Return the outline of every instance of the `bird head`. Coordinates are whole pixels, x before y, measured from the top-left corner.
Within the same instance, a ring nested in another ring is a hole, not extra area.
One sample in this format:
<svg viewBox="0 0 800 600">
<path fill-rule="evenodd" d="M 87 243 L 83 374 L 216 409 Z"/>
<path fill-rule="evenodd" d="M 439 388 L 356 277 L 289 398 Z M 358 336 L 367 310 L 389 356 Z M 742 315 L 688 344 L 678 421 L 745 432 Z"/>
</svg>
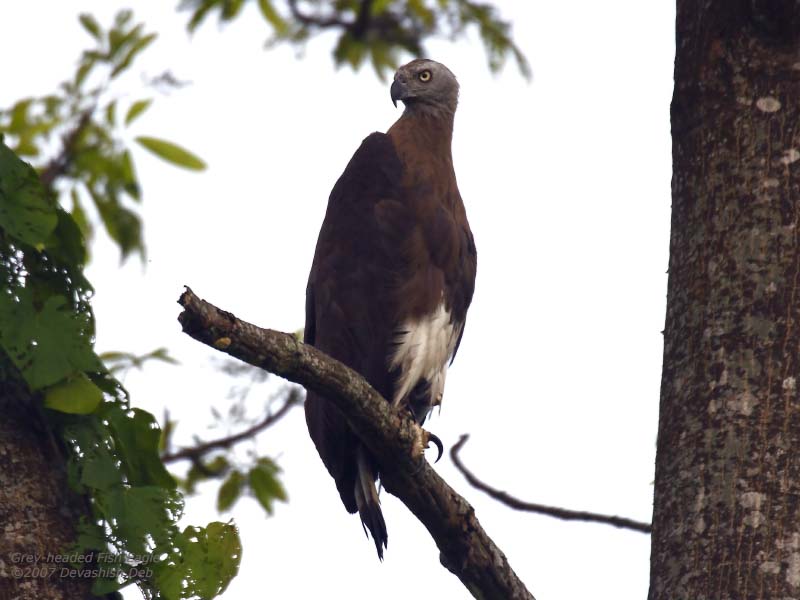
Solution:
<svg viewBox="0 0 800 600">
<path fill-rule="evenodd" d="M 457 105 L 459 86 L 455 76 L 445 65 L 429 59 L 416 59 L 397 69 L 390 90 L 392 101 L 396 107 L 398 99 L 403 101 L 407 109 L 418 110 L 433 110 L 454 113 Z"/>
</svg>

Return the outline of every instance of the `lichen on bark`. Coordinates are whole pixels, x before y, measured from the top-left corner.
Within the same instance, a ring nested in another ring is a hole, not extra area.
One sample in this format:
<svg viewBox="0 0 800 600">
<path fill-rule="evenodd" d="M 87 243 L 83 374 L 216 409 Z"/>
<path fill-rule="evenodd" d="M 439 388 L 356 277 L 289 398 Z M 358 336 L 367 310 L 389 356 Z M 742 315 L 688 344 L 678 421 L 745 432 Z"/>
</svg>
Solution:
<svg viewBox="0 0 800 600">
<path fill-rule="evenodd" d="M 675 85 L 672 109 L 674 175 L 668 294 L 654 508 L 650 598 L 800 598 L 800 463 L 796 454 L 800 444 L 800 406 L 795 383 L 800 374 L 800 306 L 798 302 L 800 189 L 800 163 L 793 159 L 800 150 L 800 70 L 796 69 L 798 37 L 769 29 L 771 21 L 757 18 L 758 2 L 678 1 Z"/>
</svg>

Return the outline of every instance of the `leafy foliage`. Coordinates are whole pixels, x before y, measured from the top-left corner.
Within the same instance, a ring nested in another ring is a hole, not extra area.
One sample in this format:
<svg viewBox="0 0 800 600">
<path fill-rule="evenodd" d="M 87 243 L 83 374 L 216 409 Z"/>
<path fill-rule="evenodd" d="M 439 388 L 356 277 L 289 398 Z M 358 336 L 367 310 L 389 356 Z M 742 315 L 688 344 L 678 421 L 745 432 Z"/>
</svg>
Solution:
<svg viewBox="0 0 800 600">
<path fill-rule="evenodd" d="M 4 146 L 0 150 L 0 222 L 0 226 L 11 235 L 30 245 L 35 245 L 46 239 L 56 226 L 58 219 L 53 212 L 51 203 L 42 190 L 37 173 L 24 163 L 12 160 L 11 151 Z"/>
<path fill-rule="evenodd" d="M 217 496 L 217 511 L 222 512 L 229 511 L 242 496 L 251 495 L 264 508 L 268 515 L 273 515 L 275 501 L 288 501 L 288 494 L 279 479 L 280 469 L 274 460 L 265 456 L 259 456 L 254 443 L 257 435 L 287 413 L 289 409 L 302 403 L 302 394 L 298 389 L 292 387 L 276 392 L 270 399 L 257 417 L 247 416 L 246 401 L 253 388 L 252 384 L 263 383 L 269 378 L 267 372 L 236 361 L 223 361 L 221 370 L 239 379 L 248 375 L 251 385 L 231 388 L 227 399 L 232 400 L 226 415 L 212 407 L 211 411 L 216 421 L 215 426 L 226 431 L 233 429 L 239 432 L 206 442 L 195 438 L 196 445 L 173 452 L 170 439 L 175 423 L 165 416 L 165 433 L 162 437 L 162 459 L 167 463 L 186 458 L 192 462 L 185 477 L 177 479 L 179 488 L 191 494 L 195 492 L 198 485 L 213 480 L 221 481 Z M 234 448 L 238 443 L 250 441 L 251 445 L 238 453 Z M 276 412 L 272 412 L 272 403 L 280 398 L 281 406 Z"/>
<path fill-rule="evenodd" d="M 206 528 L 188 527 L 177 537 L 174 550 L 163 563 L 167 568 L 160 570 L 156 577 L 159 588 L 163 590 L 165 597 L 212 598 L 222 593 L 232 578 L 237 574 L 241 551 L 241 546 L 237 530 L 233 524 L 216 522 L 209 524 Z"/>
<path fill-rule="evenodd" d="M 89 499 L 93 518 L 82 521 L 75 551 L 96 550 L 113 553 L 110 569 L 116 569 L 115 576 L 95 581 L 92 591 L 105 594 L 135 580 L 148 598 L 168 600 L 193 597 L 210 598 L 223 591 L 237 571 L 241 553 L 237 531 L 232 524 L 212 523 L 205 528 L 191 527 L 181 532 L 177 526 L 184 504 L 175 482 L 159 458 L 161 432 L 151 414 L 129 406 L 126 392 L 100 360 L 93 350 L 94 321 L 89 301 L 92 290 L 82 271 L 86 253 L 78 226 L 39 182 L 32 167 L 21 161 L 4 143 L 0 135 L 0 288 L 0 351 L 17 369 L 32 392 L 40 391 L 53 423 L 70 452 L 68 471 L 70 484 Z M 149 576 L 131 575 L 130 567 L 139 565 L 145 557 L 155 557 Z M 83 25 L 94 30 L 94 23 L 86 18 Z"/>
<path fill-rule="evenodd" d="M 86 239 L 90 239 L 94 230 L 93 220 L 98 220 L 119 247 L 123 260 L 132 254 L 139 254 L 143 260 L 145 251 L 141 221 L 134 207 L 141 199 L 141 189 L 131 154 L 124 141 L 125 129 L 136 121 L 152 104 L 152 98 L 139 99 L 129 103 L 121 124 L 116 111 L 124 105 L 110 90 L 119 77 L 129 70 L 137 56 L 153 43 L 157 34 L 144 32 L 144 25 L 134 23 L 131 11 L 118 12 L 112 26 L 107 31 L 89 14 L 79 16 L 80 23 L 96 45 L 82 53 L 74 75 L 60 85 L 56 93 L 37 98 L 25 98 L 0 112 L 0 133 L 5 133 L 9 147 L 19 155 L 30 158 L 41 172 L 41 180 L 48 192 L 58 193 L 61 206 L 70 211 L 73 218 L 66 226 L 77 225 Z M 178 160 L 162 152 L 155 153 L 166 160 L 200 170 L 206 165 L 182 148 L 183 158 Z M 4 207 L 0 206 L 0 224 L 14 229 Z M 29 227 L 52 228 L 53 224 L 32 219 Z M 97 219 L 89 219 L 86 204 L 92 204 Z M 29 204 L 32 211 L 39 210 L 36 204 Z M 0 186 L 5 178 L 0 172 Z M 37 177 L 29 174 L 27 182 Z M 60 146 L 53 142 L 60 138 Z M 171 147 L 176 145 L 161 141 Z"/>
<path fill-rule="evenodd" d="M 347 64 L 356 69 L 369 60 L 381 80 L 398 66 L 400 53 L 406 53 L 418 58 L 425 55 L 424 42 L 432 37 L 443 36 L 453 39 L 464 35 L 469 28 L 476 28 L 485 48 L 490 69 L 495 72 L 502 68 L 508 56 L 512 56 L 524 77 L 530 78 L 530 69 L 526 59 L 512 39 L 510 22 L 502 20 L 493 4 L 471 0 L 337 0 L 333 2 L 286 0 L 257 0 L 259 11 L 273 33 L 267 46 L 285 42 L 300 46 L 320 31 L 332 29 L 340 33 L 333 55 L 337 66 Z M 181 0 L 180 7 L 190 12 L 188 27 L 193 32 L 211 14 L 217 12 L 221 21 L 228 22 L 240 15 L 246 3 L 242 0 Z"/>
<path fill-rule="evenodd" d="M 273 461 L 265 457 L 261 457 L 254 468 L 251 469 L 248 475 L 250 486 L 259 502 L 262 506 L 269 514 L 273 514 L 273 502 L 276 500 L 287 501 L 288 498 L 285 490 L 277 477 L 280 469 Z"/>
<path fill-rule="evenodd" d="M 273 503 L 277 500 L 284 502 L 288 501 L 288 496 L 282 484 L 277 476 L 280 472 L 278 465 L 268 457 L 260 457 L 252 468 L 246 473 L 239 470 L 232 470 L 219 489 L 217 500 L 217 510 L 222 512 L 230 509 L 249 487 L 255 498 L 268 514 L 272 515 L 274 511 Z"/>
<path fill-rule="evenodd" d="M 56 383 L 83 371 L 102 372 L 103 368 L 92 350 L 90 324 L 87 319 L 76 318 L 65 296 L 52 294 L 43 299 L 36 298 L 36 290 L 33 284 L 17 290 L 16 295 L 0 294 L 0 342 L 33 391 Z"/>
</svg>

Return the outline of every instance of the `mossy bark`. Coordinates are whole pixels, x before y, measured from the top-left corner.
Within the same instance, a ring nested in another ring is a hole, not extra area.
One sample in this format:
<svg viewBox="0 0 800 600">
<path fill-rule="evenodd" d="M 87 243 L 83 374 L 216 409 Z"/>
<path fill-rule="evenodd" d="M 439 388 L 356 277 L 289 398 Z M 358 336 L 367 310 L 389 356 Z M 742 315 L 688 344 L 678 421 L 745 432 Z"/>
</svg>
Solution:
<svg viewBox="0 0 800 600">
<path fill-rule="evenodd" d="M 675 81 L 672 114 L 674 176 L 668 291 L 653 522 L 650 599 L 757 598 L 800 598 L 800 288 L 800 32 L 800 6 L 794 1 L 678 0 Z"/>
</svg>

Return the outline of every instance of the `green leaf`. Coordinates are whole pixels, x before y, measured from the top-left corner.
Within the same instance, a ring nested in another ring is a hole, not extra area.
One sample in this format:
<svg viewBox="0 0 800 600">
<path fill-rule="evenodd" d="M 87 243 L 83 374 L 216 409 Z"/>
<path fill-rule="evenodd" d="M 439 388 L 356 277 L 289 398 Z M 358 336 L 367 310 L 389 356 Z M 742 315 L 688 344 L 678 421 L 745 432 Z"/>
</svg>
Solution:
<svg viewBox="0 0 800 600">
<path fill-rule="evenodd" d="M 96 63 L 96 58 L 92 55 L 88 53 L 84 53 L 84 56 L 76 72 L 74 80 L 74 84 L 76 88 L 80 88 L 86 79 Z"/>
<path fill-rule="evenodd" d="M 58 110 L 64 103 L 64 99 L 59 96 L 53 95 L 49 95 L 41 98 L 45 109 L 46 114 L 51 117 L 56 117 Z M 57 119 L 57 123 L 59 123 L 61 119 Z"/>
<path fill-rule="evenodd" d="M 164 160 L 185 168 L 195 170 L 203 170 L 207 167 L 203 161 L 188 151 L 170 142 L 151 137 L 141 136 L 136 138 L 136 141 L 148 150 Z"/>
<path fill-rule="evenodd" d="M 183 504 L 180 495 L 173 491 L 156 486 L 144 486 L 138 487 L 117 486 L 98 496 L 97 503 L 100 513 L 111 525 L 113 537 L 124 543 L 124 547 L 129 553 L 142 556 L 148 553 L 154 541 L 156 546 L 171 547 L 170 542 L 174 536 L 174 521 L 182 514 Z"/>
<path fill-rule="evenodd" d="M 244 4 L 244 0 L 224 0 L 222 7 L 222 19 L 228 21 L 226 20 L 231 20 L 237 16 L 241 10 Z"/>
<path fill-rule="evenodd" d="M 64 438 L 76 451 L 71 454 L 68 465 L 71 474 L 70 485 L 81 493 L 101 491 L 107 491 L 124 483 L 124 479 L 118 458 L 113 452 L 114 444 L 108 428 L 95 413 L 89 417 L 74 420 L 64 427 Z"/>
<path fill-rule="evenodd" d="M 99 25 L 95 19 L 91 14 L 83 13 L 79 16 L 79 20 L 81 24 L 88 33 L 98 41 L 101 39 L 101 30 Z"/>
<path fill-rule="evenodd" d="M 118 404 L 122 406 L 128 406 L 130 397 L 128 392 L 123 385 L 108 372 L 105 371 L 100 373 L 92 374 L 91 377 L 95 384 L 108 395 L 115 399 Z"/>
<path fill-rule="evenodd" d="M 203 466 L 207 476 L 217 477 L 222 475 L 229 469 L 230 465 L 226 457 L 220 454 Z"/>
<path fill-rule="evenodd" d="M 33 102 L 33 98 L 27 98 L 16 102 L 9 111 L 10 115 L 10 121 L 8 125 L 5 129 L 7 132 L 15 134 L 20 134 L 29 127 L 28 120 L 28 110 Z"/>
<path fill-rule="evenodd" d="M 261 12 L 264 17 L 272 26 L 278 36 L 284 36 L 288 31 L 289 27 L 287 23 L 274 8 L 270 0 L 258 0 L 258 5 Z"/>
<path fill-rule="evenodd" d="M 188 527 L 175 539 L 176 549 L 165 560 L 154 564 L 155 578 L 159 589 L 166 599 L 195 598 L 210 599 L 222 593 L 238 571 L 241 558 L 241 544 L 236 527 L 230 523 L 211 522 L 206 528 Z"/>
<path fill-rule="evenodd" d="M 136 41 L 125 55 L 114 68 L 111 73 L 111 78 L 115 77 L 121 72 L 129 67 L 134 57 L 152 43 L 158 35 L 154 33 L 153 34 L 149 34 Z"/>
<path fill-rule="evenodd" d="M 370 45 L 372 64 L 375 71 L 381 81 L 386 81 L 386 76 L 396 69 L 396 62 L 390 46 L 382 41 L 376 41 Z"/>
<path fill-rule="evenodd" d="M 240 472 L 234 469 L 224 483 L 220 486 L 217 499 L 217 509 L 219 513 L 227 510 L 238 500 L 242 490 L 244 482 L 244 475 Z"/>
<path fill-rule="evenodd" d="M 125 25 L 129 23 L 133 16 L 132 10 L 128 9 L 121 9 L 115 16 L 115 27 L 120 28 L 124 27 Z"/>
<path fill-rule="evenodd" d="M 372 16 L 376 16 L 385 12 L 387 8 L 392 4 L 392 0 L 374 0 L 370 7 Z"/>
<path fill-rule="evenodd" d="M 129 125 L 148 108 L 152 104 L 152 99 L 143 99 L 133 103 L 127 112 L 124 120 L 125 126 Z"/>
<path fill-rule="evenodd" d="M 51 409 L 70 414 L 88 414 L 94 411 L 103 399 L 103 393 L 85 374 L 81 373 L 60 383 L 50 387 L 44 390 L 44 406 Z"/>
<path fill-rule="evenodd" d="M 158 360 L 167 364 L 176 365 L 181 364 L 178 360 L 173 357 L 169 355 L 169 352 L 167 348 L 162 347 L 150 352 L 142 357 L 146 360 Z"/>
<path fill-rule="evenodd" d="M 95 596 L 116 597 L 120 597 L 111 594 L 126 585 L 126 581 L 118 581 L 118 575 L 114 576 L 111 572 L 104 577 L 98 577 L 94 579 L 91 589 L 91 593 Z M 121 568 L 121 564 L 112 562 L 109 569 L 107 566 L 104 571 L 110 571 Z M 79 568 L 87 568 L 84 564 Z M 121 556 L 119 560 L 123 560 Z"/>
<path fill-rule="evenodd" d="M 0 228 L 12 237 L 33 246 L 44 243 L 57 224 L 56 205 L 47 196 L 33 168 L 21 160 L 6 146 L 0 141 Z"/>
<path fill-rule="evenodd" d="M 350 33 L 345 33 L 340 38 L 334 50 L 334 57 L 337 64 L 346 62 L 355 69 L 360 66 L 366 55 L 367 50 L 367 46 L 362 40 L 354 38 Z"/>
<path fill-rule="evenodd" d="M 103 407 L 102 415 L 108 422 L 109 427 L 115 438 L 115 449 L 123 464 L 129 484 L 137 486 L 157 485 L 172 490 L 177 486 L 175 481 L 163 465 L 158 452 L 161 432 L 153 416 L 148 412 L 138 409 L 124 410 L 115 404 Z"/>
<path fill-rule="evenodd" d="M 130 152 L 126 149 L 122 154 L 119 163 L 119 174 L 123 184 L 123 188 L 135 201 L 141 201 L 141 191 L 134 169 Z"/>
<path fill-rule="evenodd" d="M 119 246 L 123 260 L 135 250 L 144 255 L 144 248 L 141 227 L 141 221 L 137 214 L 120 205 L 115 197 L 102 197 L 94 190 L 90 188 L 89 190 L 109 235 Z"/>
<path fill-rule="evenodd" d="M 51 255 L 58 258 L 66 264 L 76 267 L 82 267 L 88 258 L 81 230 L 75 219 L 68 213 L 60 208 L 57 209 L 57 226 L 45 243 L 45 247 Z"/>
<path fill-rule="evenodd" d="M 91 238 L 92 232 L 92 228 L 82 204 L 80 198 L 77 188 L 74 187 L 70 192 L 72 203 L 71 215 L 74 221 L 84 238 Z"/>
<path fill-rule="evenodd" d="M 95 446 L 87 451 L 87 455 L 84 461 L 80 479 L 80 483 L 86 487 L 95 490 L 105 491 L 123 483 L 122 474 L 117 460 L 102 443 L 98 444 L 96 436 L 89 441 Z"/>
<path fill-rule="evenodd" d="M 423 0 L 408 0 L 408 10 L 417 17 L 421 19 L 426 27 L 431 27 L 434 25 L 435 17 L 434 13 L 426 4 Z"/>
<path fill-rule="evenodd" d="M 200 0 L 196 9 L 193 13 L 186 28 L 191 32 L 194 32 L 196 28 L 200 25 L 207 15 L 216 5 L 220 3 L 220 0 Z"/>
<path fill-rule="evenodd" d="M 70 555 L 73 551 L 90 550 L 94 549 L 99 550 L 105 550 L 107 546 L 107 542 L 102 528 L 95 523 L 90 521 L 83 515 L 81 515 L 79 521 L 77 529 L 78 533 L 78 538 L 75 547 L 69 550 Z"/>
<path fill-rule="evenodd" d="M 144 25 L 140 23 L 127 32 L 123 31 L 122 27 L 113 29 L 109 33 L 109 58 L 113 60 L 118 57 L 118 54 L 129 44 L 135 40 L 138 40 L 141 33 L 144 27 Z"/>
<path fill-rule="evenodd" d="M 116 107 L 116 100 L 112 100 L 106 107 L 105 115 L 107 124 L 113 127 L 115 125 Z"/>
<path fill-rule="evenodd" d="M 271 460 L 267 458 L 260 458 L 256 467 L 250 470 L 249 475 L 249 484 L 259 502 L 269 515 L 273 514 L 273 500 L 287 501 L 288 498 L 285 490 L 280 482 L 277 478 L 277 475 L 280 471 L 279 467 Z"/>
<path fill-rule="evenodd" d="M 64 439 L 72 449 L 67 465 L 68 481 L 71 488 L 82 494 L 87 493 L 87 488 L 106 489 L 121 483 L 123 479 L 116 460 L 111 451 L 111 445 L 108 441 L 108 434 L 107 429 L 100 421 L 95 414 L 83 418 L 67 421 L 62 430 Z"/>
<path fill-rule="evenodd" d="M 32 157 L 39 156 L 40 152 L 38 147 L 31 137 L 28 130 L 25 135 L 21 135 L 14 149 L 19 156 Z"/>
<path fill-rule="evenodd" d="M 177 425 L 177 421 L 168 418 L 168 411 L 165 410 L 164 421 L 159 442 L 159 447 L 158 449 L 160 454 L 165 453 L 171 446 L 171 439 Z"/>
<path fill-rule="evenodd" d="M 0 292 L 0 345 L 19 369 L 31 389 L 36 390 L 52 385 L 78 372 L 87 371 L 102 372 L 104 368 L 97 358 L 92 348 L 91 332 L 87 330 L 87 320 L 74 312 L 64 296 L 50 296 L 42 304 L 34 302 L 30 287 L 16 290 L 16 298 L 7 292 Z"/>
</svg>

